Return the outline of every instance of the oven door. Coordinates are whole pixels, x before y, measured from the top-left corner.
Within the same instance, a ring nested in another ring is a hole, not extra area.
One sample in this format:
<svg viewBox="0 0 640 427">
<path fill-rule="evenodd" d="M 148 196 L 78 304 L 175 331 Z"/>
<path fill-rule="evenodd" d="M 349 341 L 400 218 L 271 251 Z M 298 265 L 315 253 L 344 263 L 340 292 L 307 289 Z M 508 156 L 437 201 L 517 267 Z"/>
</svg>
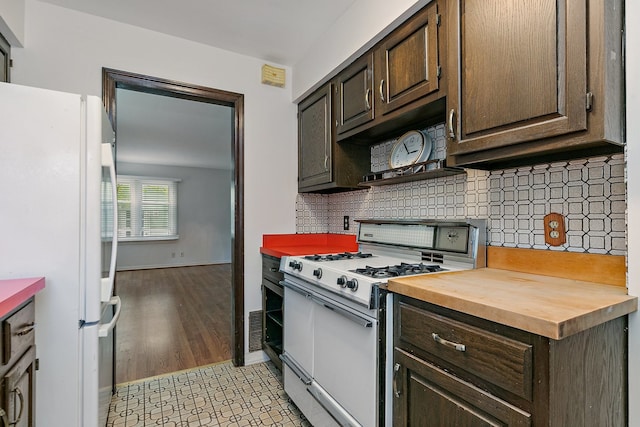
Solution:
<svg viewBox="0 0 640 427">
<path fill-rule="evenodd" d="M 314 295 L 315 309 L 315 320 L 313 358 L 313 378 L 336 402 L 362 426 L 376 426 L 377 415 L 377 320 L 346 305 Z"/>
<path fill-rule="evenodd" d="M 312 377 L 313 371 L 313 358 L 314 314 L 316 306 L 313 302 L 311 293 L 289 280 L 281 282 L 284 286 L 284 337 L 283 341 L 284 351 L 280 357 L 283 363 L 283 370 L 284 388 L 289 397 L 304 414 L 311 424 L 315 426 L 338 427 L 339 425 L 318 400 L 318 394 L 312 393 L 317 390 L 313 385 Z"/>
</svg>

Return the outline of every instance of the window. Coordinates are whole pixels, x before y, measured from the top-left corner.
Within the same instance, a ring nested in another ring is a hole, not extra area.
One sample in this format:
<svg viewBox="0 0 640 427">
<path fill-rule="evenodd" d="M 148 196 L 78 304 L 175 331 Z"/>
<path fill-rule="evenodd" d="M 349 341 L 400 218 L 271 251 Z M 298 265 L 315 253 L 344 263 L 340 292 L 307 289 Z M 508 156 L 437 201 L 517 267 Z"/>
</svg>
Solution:
<svg viewBox="0 0 640 427">
<path fill-rule="evenodd" d="M 177 239 L 177 184 L 179 180 L 171 179 L 119 175 L 117 179 L 118 225 L 118 239 L 124 241 Z"/>
</svg>

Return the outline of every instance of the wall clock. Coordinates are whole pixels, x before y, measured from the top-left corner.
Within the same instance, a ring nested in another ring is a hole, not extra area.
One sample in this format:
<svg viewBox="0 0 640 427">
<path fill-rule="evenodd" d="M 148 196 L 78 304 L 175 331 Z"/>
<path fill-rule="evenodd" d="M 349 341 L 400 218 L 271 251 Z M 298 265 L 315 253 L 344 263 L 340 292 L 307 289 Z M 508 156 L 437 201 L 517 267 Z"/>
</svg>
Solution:
<svg viewBox="0 0 640 427">
<path fill-rule="evenodd" d="M 412 130 L 400 136 L 398 140 L 392 148 L 389 158 L 389 164 L 391 169 L 399 168 L 409 166 L 418 162 L 426 161 L 431 153 L 432 147 L 432 140 L 428 135 L 420 131 Z"/>
</svg>

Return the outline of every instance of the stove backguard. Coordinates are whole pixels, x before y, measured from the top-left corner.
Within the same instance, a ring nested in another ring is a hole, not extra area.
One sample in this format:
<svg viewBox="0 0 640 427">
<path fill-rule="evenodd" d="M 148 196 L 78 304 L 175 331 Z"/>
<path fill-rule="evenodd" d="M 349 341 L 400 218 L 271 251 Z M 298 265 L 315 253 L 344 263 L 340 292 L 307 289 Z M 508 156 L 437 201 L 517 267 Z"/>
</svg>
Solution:
<svg viewBox="0 0 640 427">
<path fill-rule="evenodd" d="M 487 228 L 485 219 L 443 220 L 424 219 L 420 220 L 389 220 L 367 219 L 365 220 L 356 220 L 359 224 L 358 234 L 357 238 L 360 246 L 360 251 L 364 253 L 373 252 L 420 260 L 426 263 L 434 263 L 445 264 L 452 263 L 460 265 L 464 268 L 478 268 L 486 266 L 486 254 Z"/>
</svg>

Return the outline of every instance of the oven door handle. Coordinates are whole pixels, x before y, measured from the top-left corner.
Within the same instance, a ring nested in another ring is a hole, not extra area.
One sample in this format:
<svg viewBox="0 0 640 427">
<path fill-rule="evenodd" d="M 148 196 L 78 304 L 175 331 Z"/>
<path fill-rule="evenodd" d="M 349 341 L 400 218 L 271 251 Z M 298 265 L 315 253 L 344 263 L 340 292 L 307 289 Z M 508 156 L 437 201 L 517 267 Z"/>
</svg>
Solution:
<svg viewBox="0 0 640 427">
<path fill-rule="evenodd" d="M 297 363 L 293 359 L 289 357 L 287 353 L 284 353 L 279 356 L 283 363 L 289 367 L 298 378 L 302 381 L 304 385 L 309 386 L 312 382 L 310 377 L 304 373 L 303 369 L 299 367 Z"/>
<path fill-rule="evenodd" d="M 347 427 L 361 427 L 363 426 L 323 389 L 314 381 L 311 385 L 307 387 L 307 391 L 327 412 L 340 426 Z"/>
<path fill-rule="evenodd" d="M 279 282 L 282 286 L 302 295 L 306 298 L 311 298 L 312 294 L 303 288 L 289 281 L 285 280 Z"/>
<path fill-rule="evenodd" d="M 319 298 L 315 296 L 312 296 L 312 300 L 316 303 L 358 324 L 363 327 L 367 328 L 372 327 L 373 323 L 372 321 L 366 318 L 362 317 L 343 308 L 337 306 L 323 299 Z"/>
</svg>

